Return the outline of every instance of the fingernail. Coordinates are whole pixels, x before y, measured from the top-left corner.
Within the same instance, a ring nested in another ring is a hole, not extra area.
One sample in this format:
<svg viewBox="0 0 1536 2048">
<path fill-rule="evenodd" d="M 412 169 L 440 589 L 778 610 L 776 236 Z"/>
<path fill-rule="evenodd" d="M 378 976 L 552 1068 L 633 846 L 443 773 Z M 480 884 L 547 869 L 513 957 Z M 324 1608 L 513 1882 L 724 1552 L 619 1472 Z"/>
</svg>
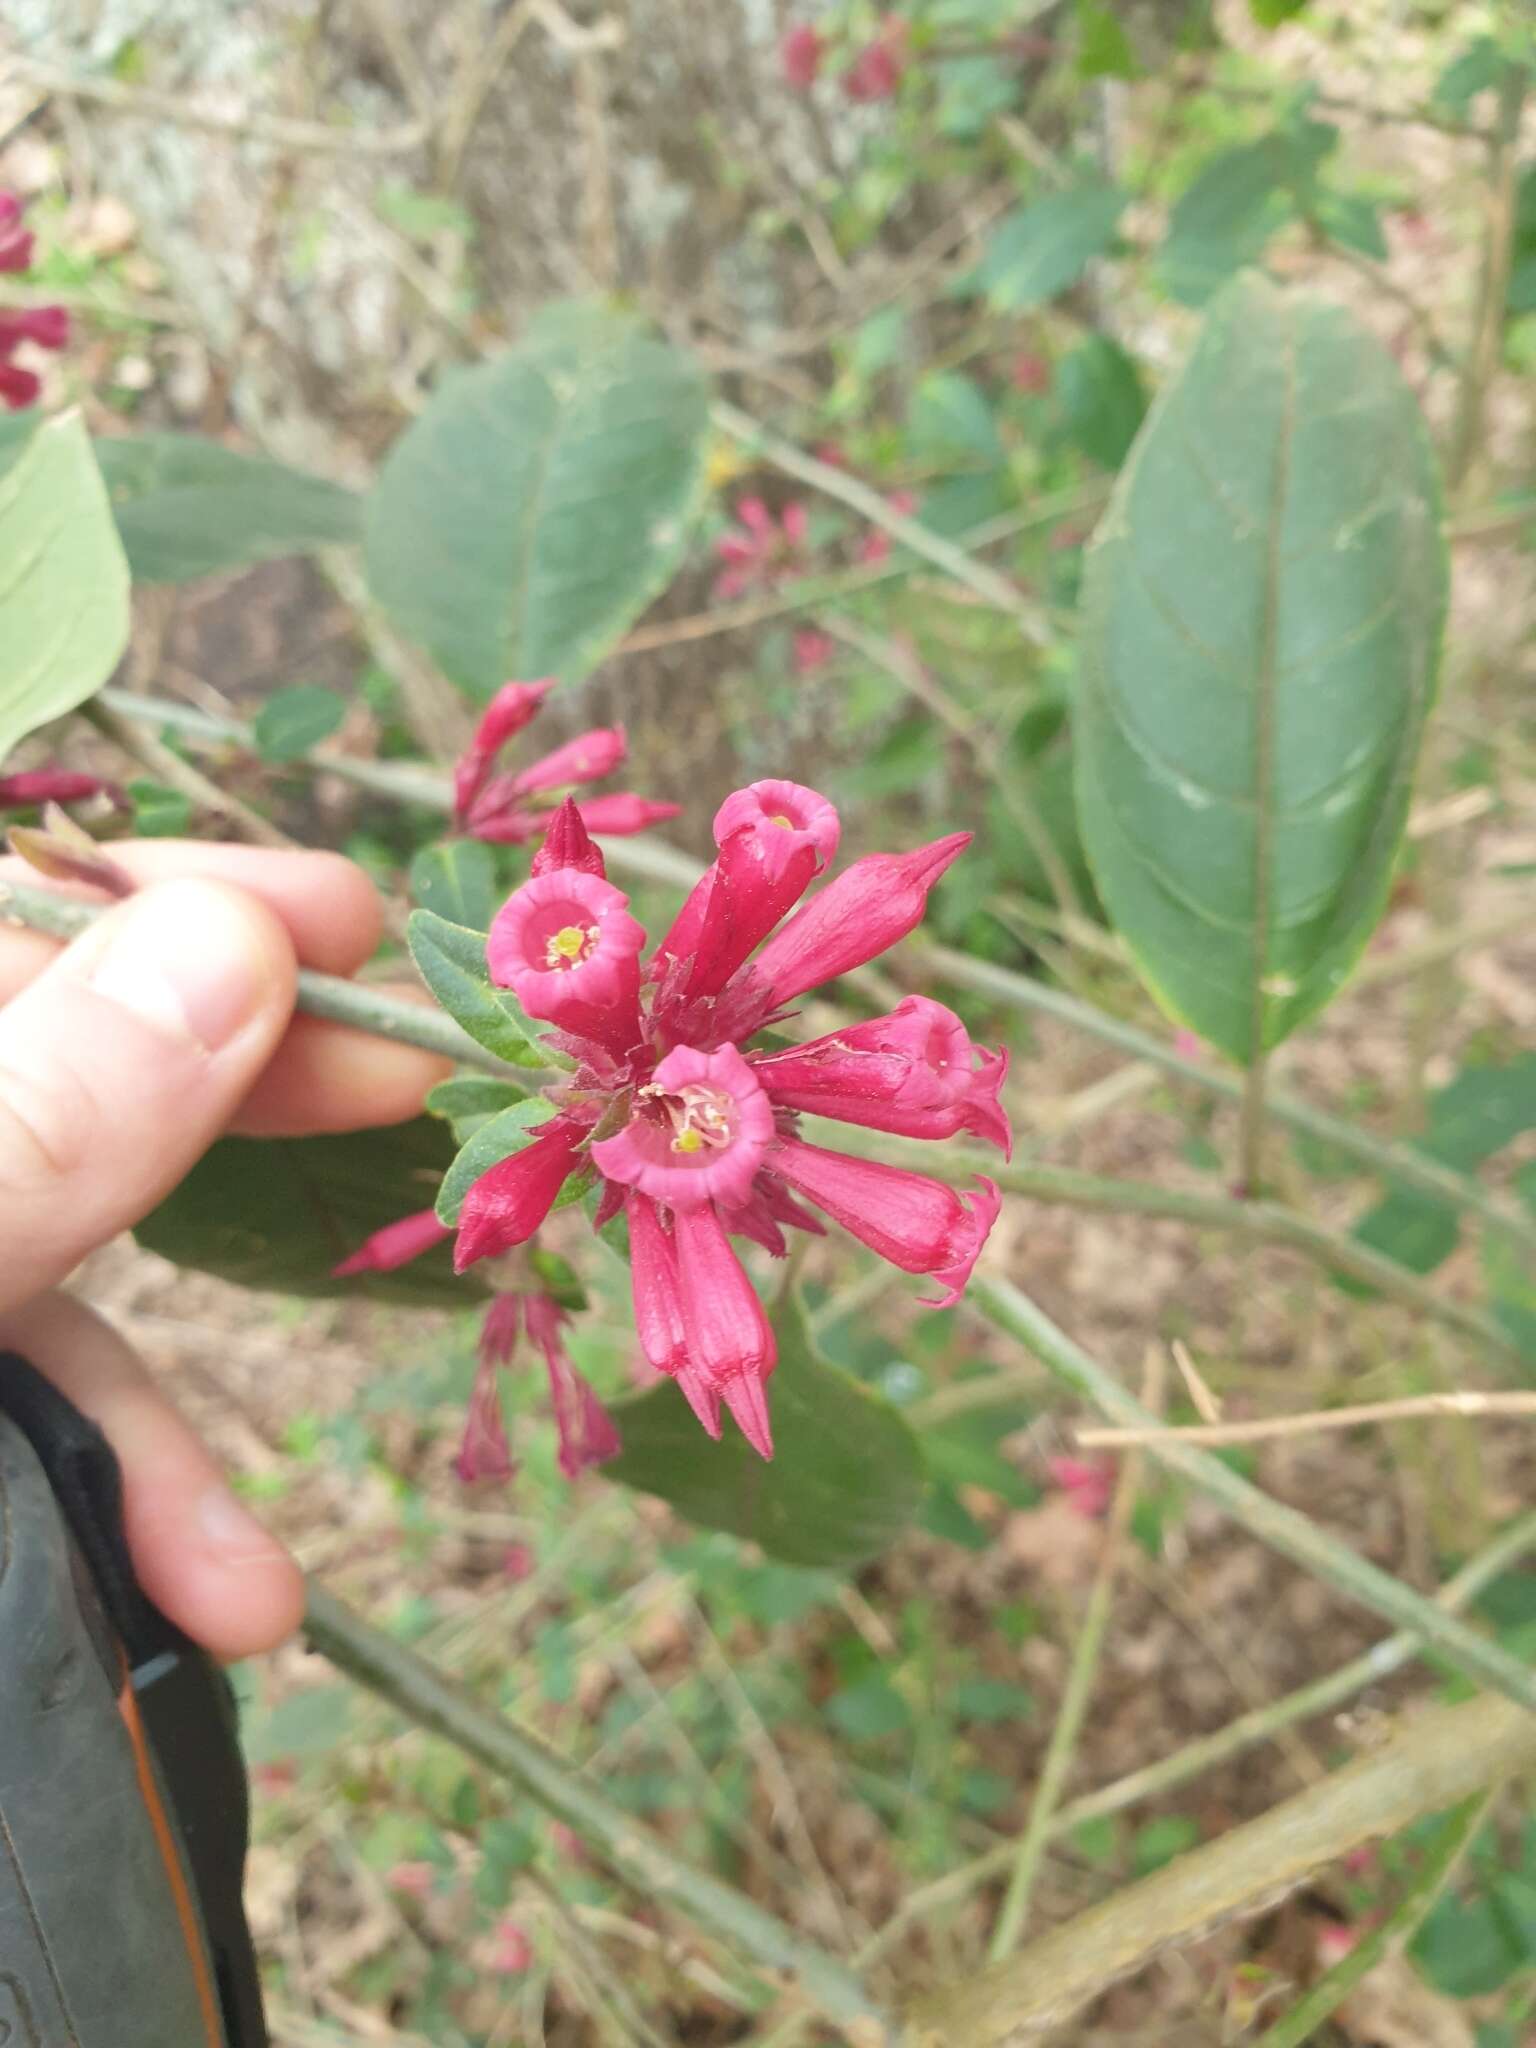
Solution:
<svg viewBox="0 0 1536 2048">
<path fill-rule="evenodd" d="M 197 1515 L 202 1534 L 210 1547 L 231 1562 L 270 1558 L 282 1553 L 278 1541 L 245 1507 L 227 1487 L 221 1484 L 209 1490 L 198 1503 Z"/>
<path fill-rule="evenodd" d="M 88 973 L 91 987 L 162 1032 L 193 1040 L 210 1053 L 229 1043 L 261 1007 L 268 987 L 256 929 L 238 901 L 209 884 L 166 883 L 112 912 L 103 950 Z"/>
</svg>

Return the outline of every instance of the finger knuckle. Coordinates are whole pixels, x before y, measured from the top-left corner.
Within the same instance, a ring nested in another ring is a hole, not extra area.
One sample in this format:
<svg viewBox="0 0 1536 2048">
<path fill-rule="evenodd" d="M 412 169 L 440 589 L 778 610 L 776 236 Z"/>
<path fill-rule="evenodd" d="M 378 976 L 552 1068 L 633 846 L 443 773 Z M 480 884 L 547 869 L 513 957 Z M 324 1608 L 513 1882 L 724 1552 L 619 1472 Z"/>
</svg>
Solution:
<svg viewBox="0 0 1536 2048">
<path fill-rule="evenodd" d="M 18 1199 L 42 1186 L 72 1180 L 80 1173 L 100 1135 L 100 1112 L 81 1077 L 65 1070 L 40 1073 L 0 1061 L 0 1192 Z"/>
</svg>

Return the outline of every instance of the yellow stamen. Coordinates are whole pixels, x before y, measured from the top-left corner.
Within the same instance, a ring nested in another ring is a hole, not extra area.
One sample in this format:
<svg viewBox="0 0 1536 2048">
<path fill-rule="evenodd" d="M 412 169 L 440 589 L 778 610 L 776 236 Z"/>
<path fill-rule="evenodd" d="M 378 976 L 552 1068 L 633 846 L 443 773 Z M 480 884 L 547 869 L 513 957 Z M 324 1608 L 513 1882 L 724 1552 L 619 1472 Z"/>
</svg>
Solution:
<svg viewBox="0 0 1536 2048">
<path fill-rule="evenodd" d="M 549 938 L 546 945 L 546 965 L 552 969 L 579 963 L 583 958 L 590 940 L 595 940 L 597 933 L 595 927 L 588 930 L 572 925 L 563 928 Z"/>
<path fill-rule="evenodd" d="M 695 1154 L 703 1149 L 705 1141 L 700 1131 L 690 1127 L 680 1131 L 672 1142 L 672 1149 L 682 1154 Z"/>
<path fill-rule="evenodd" d="M 769 816 L 767 822 L 782 829 L 791 830 L 795 829 L 792 820 L 785 814 L 774 814 Z"/>
</svg>

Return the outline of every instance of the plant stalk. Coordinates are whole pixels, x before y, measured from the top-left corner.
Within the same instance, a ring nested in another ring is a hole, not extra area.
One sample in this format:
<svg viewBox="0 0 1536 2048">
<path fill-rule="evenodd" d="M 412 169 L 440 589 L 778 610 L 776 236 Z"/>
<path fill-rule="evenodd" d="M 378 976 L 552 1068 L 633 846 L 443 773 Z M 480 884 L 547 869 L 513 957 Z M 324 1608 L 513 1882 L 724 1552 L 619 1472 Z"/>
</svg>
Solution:
<svg viewBox="0 0 1536 2048">
<path fill-rule="evenodd" d="M 831 2020 L 849 2026 L 863 2025 L 872 2043 L 895 2039 L 887 2018 L 844 1964 L 804 1941 L 745 1896 L 686 1863 L 628 1811 L 610 1802 L 584 1775 L 511 1720 L 483 1709 L 407 1648 L 359 1617 L 325 1587 L 309 1582 L 305 1628 L 308 1641 L 351 1679 L 390 1704 L 414 1725 L 445 1739 L 579 1833 L 642 1897 L 666 1903 L 773 1975 L 790 1979 Z"/>
</svg>

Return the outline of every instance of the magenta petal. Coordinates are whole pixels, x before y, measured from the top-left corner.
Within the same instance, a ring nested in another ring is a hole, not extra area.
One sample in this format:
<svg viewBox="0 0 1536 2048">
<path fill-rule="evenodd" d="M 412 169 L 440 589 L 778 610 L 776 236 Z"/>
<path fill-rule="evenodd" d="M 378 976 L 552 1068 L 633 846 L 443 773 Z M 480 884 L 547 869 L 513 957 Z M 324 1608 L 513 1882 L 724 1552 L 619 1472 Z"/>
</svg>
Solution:
<svg viewBox="0 0 1536 2048">
<path fill-rule="evenodd" d="M 585 1135 L 580 1128 L 557 1116 L 533 1143 L 498 1163 L 472 1185 L 462 1207 L 455 1250 L 455 1270 L 461 1272 L 480 1259 L 502 1253 L 528 1241 L 544 1221 L 576 1161 L 576 1153 Z"/>
<path fill-rule="evenodd" d="M 501 1408 L 497 1365 L 482 1360 L 475 1377 L 459 1451 L 453 1465 L 457 1475 L 465 1484 L 486 1479 L 507 1480 L 514 1471 Z"/>
<path fill-rule="evenodd" d="M 590 782 L 613 772 L 627 758 L 627 741 L 623 727 L 591 730 L 571 740 L 534 763 L 514 777 L 514 788 L 517 794 L 526 796 Z"/>
<path fill-rule="evenodd" d="M 108 795 L 126 807 L 127 799 L 119 785 L 92 775 L 59 769 L 41 769 L 0 776 L 0 808 L 15 808 L 39 806 L 51 802 L 66 804 L 85 800 L 100 795 Z"/>
<path fill-rule="evenodd" d="M 522 1318 L 522 1297 L 511 1293 L 499 1293 L 493 1298 L 482 1320 L 478 1344 L 478 1355 L 483 1364 L 504 1367 L 509 1366 L 515 1354 L 520 1335 Z"/>
<path fill-rule="evenodd" d="M 733 1206 L 746 1200 L 775 1129 L 771 1105 L 743 1057 L 730 1045 L 708 1054 L 680 1044 L 659 1063 L 648 1086 L 637 1095 L 629 1121 L 621 1131 L 592 1145 L 591 1159 L 607 1178 L 632 1186 L 675 1209 L 692 1208 L 714 1200 Z"/>
<path fill-rule="evenodd" d="M 452 1235 L 452 1231 L 439 1221 L 434 1211 L 429 1209 L 411 1214 L 376 1231 L 352 1254 L 332 1269 L 332 1277 L 349 1277 L 363 1273 L 382 1273 L 394 1270 L 422 1255 Z"/>
<path fill-rule="evenodd" d="M 744 1377 L 767 1379 L 777 1361 L 774 1335 L 758 1296 L 728 1240 L 718 1215 L 711 1207 L 679 1212 L 673 1220 L 689 1369 L 725 1398 L 731 1383 Z"/>
<path fill-rule="evenodd" d="M 454 770 L 454 805 L 456 822 L 463 826 L 490 777 L 497 754 L 508 741 L 532 721 L 549 691 L 555 687 L 555 679 L 551 678 L 531 683 L 509 682 L 496 692 L 482 715 L 473 738 Z"/>
<path fill-rule="evenodd" d="M 971 833 L 955 833 L 905 855 L 872 855 L 854 863 L 800 909 L 766 944 L 752 965 L 753 977 L 777 1006 L 878 956 L 908 934 L 923 917 L 930 889 L 971 841 Z"/>
<path fill-rule="evenodd" d="M 638 956 L 645 939 L 644 930 L 628 911 L 628 897 L 600 877 L 569 868 L 536 875 L 512 894 L 494 919 L 487 943 L 487 961 L 491 982 L 514 990 L 527 1013 L 600 1043 L 621 1056 L 633 1047 L 638 1035 Z"/>
<path fill-rule="evenodd" d="M 659 1371 L 677 1377 L 686 1362 L 687 1348 L 675 1247 L 654 1202 L 638 1190 L 630 1190 L 625 1205 L 630 1235 L 632 1293 L 637 1332 L 646 1360 Z"/>
<path fill-rule="evenodd" d="M 890 1014 L 856 1024 L 785 1052 L 753 1060 L 754 1071 L 777 1105 L 907 1136 L 945 1140 L 967 1130 L 1011 1152 L 1011 1128 L 998 1098 L 1008 1065 L 1006 1052 L 989 1052 L 973 1044 L 961 1020 L 945 1006 L 923 996 L 909 996 Z"/>
<path fill-rule="evenodd" d="M 908 1170 L 831 1151 L 794 1138 L 785 1138 L 770 1152 L 770 1167 L 868 1247 L 904 1271 L 934 1276 L 947 1291 L 941 1300 L 924 1305 L 950 1306 L 959 1296 L 996 1217 L 1002 1199 L 995 1184 L 981 1176 L 969 1200 L 945 1184 Z"/>
<path fill-rule="evenodd" d="M 671 802 L 646 799 L 631 793 L 616 793 L 579 800 L 578 809 L 587 831 L 603 836 L 631 836 L 680 815 L 681 806 Z"/>
<path fill-rule="evenodd" d="M 568 796 L 552 816 L 542 844 L 533 856 L 530 875 L 538 876 L 557 869 L 567 868 L 605 878 L 606 870 L 603 855 L 590 839 L 577 804 Z"/>
</svg>

